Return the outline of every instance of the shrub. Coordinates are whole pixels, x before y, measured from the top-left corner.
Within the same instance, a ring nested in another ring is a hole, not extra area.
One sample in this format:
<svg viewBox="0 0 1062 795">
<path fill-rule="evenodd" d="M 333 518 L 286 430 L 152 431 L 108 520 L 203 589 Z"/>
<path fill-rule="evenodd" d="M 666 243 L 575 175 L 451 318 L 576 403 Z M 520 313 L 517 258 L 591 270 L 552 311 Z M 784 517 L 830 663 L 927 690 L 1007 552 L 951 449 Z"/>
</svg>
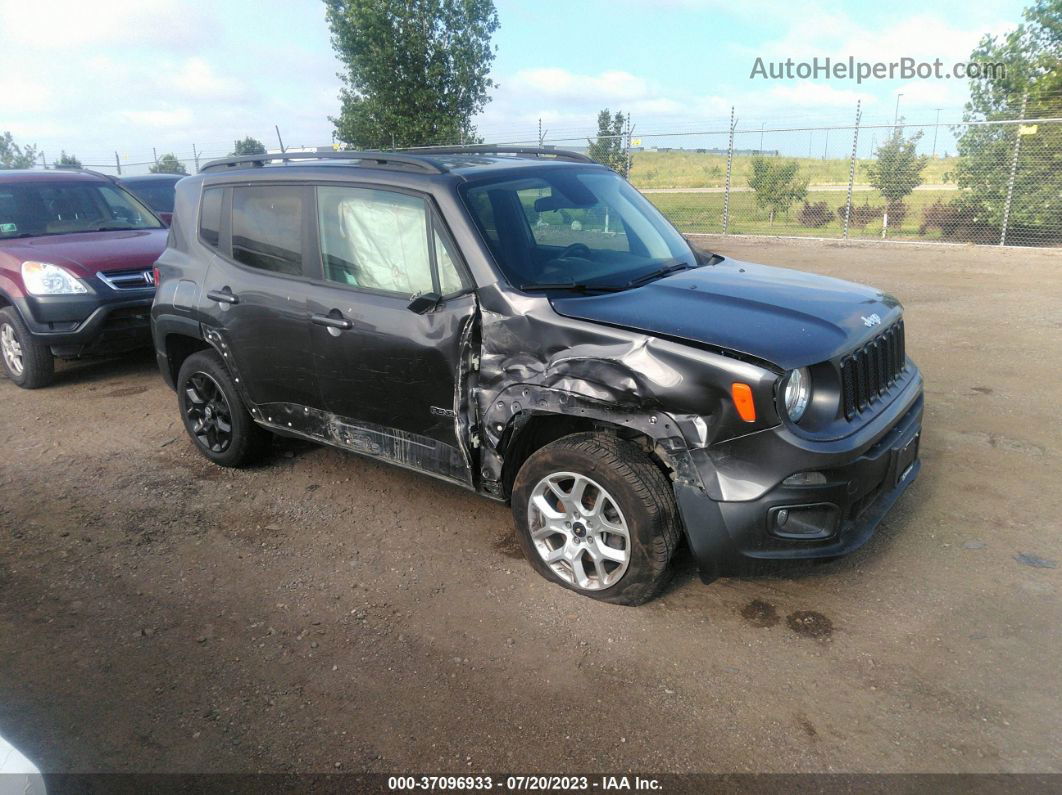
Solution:
<svg viewBox="0 0 1062 795">
<path fill-rule="evenodd" d="M 931 228 L 939 229 L 943 239 L 956 242 L 985 243 L 999 242 L 999 231 L 985 220 L 985 213 L 982 209 L 971 203 L 957 200 L 947 203 L 939 200 L 924 208 L 922 222 L 918 234 L 923 235 Z"/>
<path fill-rule="evenodd" d="M 849 227 L 865 228 L 871 221 L 882 218 L 884 210 L 884 206 L 870 206 L 866 200 L 862 206 L 853 204 L 849 221 Z M 840 205 L 838 209 L 837 215 L 843 225 L 845 212 L 845 205 Z"/>
<path fill-rule="evenodd" d="M 800 223 L 806 226 L 816 228 L 824 226 L 834 220 L 836 216 L 833 211 L 829 209 L 826 202 L 822 201 L 811 204 L 805 201 L 800 211 L 798 216 Z"/>
</svg>

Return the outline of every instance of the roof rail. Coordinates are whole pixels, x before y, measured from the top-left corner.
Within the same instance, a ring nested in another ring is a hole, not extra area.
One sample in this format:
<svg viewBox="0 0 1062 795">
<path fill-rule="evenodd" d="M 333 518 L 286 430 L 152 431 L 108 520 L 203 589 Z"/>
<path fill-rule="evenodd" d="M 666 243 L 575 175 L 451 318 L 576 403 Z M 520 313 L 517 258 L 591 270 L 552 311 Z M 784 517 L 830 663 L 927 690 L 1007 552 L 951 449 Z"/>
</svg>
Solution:
<svg viewBox="0 0 1062 795">
<path fill-rule="evenodd" d="M 206 163 L 199 169 L 199 174 L 211 170 L 249 165 L 260 167 L 269 162 L 287 162 L 297 160 L 340 160 L 373 161 L 372 164 L 385 167 L 392 164 L 398 164 L 415 167 L 427 172 L 437 174 L 447 173 L 447 169 L 429 158 L 405 153 L 374 151 L 339 150 L 320 152 L 293 152 L 258 154 L 251 154 L 213 160 Z"/>
<path fill-rule="evenodd" d="M 556 159 L 561 160 L 585 163 L 597 163 L 586 155 L 573 151 L 548 147 L 533 147 L 483 144 L 460 146 L 433 146 L 412 148 L 406 151 L 417 154 L 508 154 L 537 157 L 550 156 Z"/>
</svg>

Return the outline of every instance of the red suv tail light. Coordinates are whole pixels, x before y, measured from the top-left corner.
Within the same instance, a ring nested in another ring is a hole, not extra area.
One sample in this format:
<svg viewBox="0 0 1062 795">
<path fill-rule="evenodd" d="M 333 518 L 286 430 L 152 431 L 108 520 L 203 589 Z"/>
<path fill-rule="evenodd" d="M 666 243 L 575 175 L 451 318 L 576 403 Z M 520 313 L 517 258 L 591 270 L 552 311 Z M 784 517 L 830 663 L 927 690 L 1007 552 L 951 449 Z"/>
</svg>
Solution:
<svg viewBox="0 0 1062 795">
<path fill-rule="evenodd" d="M 160 279 L 160 274 L 159 269 L 157 265 L 153 265 L 152 272 L 153 284 L 157 289 Z"/>
</svg>

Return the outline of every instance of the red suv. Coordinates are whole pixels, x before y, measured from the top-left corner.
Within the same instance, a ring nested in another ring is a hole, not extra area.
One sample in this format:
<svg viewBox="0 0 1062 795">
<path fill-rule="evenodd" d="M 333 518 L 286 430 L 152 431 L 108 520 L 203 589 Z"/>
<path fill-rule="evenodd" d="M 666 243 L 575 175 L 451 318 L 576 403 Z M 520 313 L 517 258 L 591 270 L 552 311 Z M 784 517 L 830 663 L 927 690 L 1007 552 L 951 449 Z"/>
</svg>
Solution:
<svg viewBox="0 0 1062 795">
<path fill-rule="evenodd" d="M 105 175 L 82 171 L 0 171 L 0 357 L 7 375 L 22 388 L 45 387 L 53 378 L 54 358 L 74 359 L 83 355 L 116 353 L 150 344 L 150 308 L 154 294 L 153 264 L 166 245 L 167 230 L 157 216 L 140 200 Z"/>
</svg>

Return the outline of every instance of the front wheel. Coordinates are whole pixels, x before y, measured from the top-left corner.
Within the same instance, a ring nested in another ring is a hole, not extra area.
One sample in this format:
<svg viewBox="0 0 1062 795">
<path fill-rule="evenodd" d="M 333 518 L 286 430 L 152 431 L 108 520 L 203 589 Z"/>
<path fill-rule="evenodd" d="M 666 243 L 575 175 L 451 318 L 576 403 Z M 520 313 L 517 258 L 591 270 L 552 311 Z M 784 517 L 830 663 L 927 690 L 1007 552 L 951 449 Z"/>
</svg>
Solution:
<svg viewBox="0 0 1062 795">
<path fill-rule="evenodd" d="M 54 377 L 54 359 L 49 348 L 32 337 L 14 307 L 6 307 L 0 311 L 0 358 L 7 376 L 17 385 L 26 389 L 36 389 L 50 384 Z"/>
<path fill-rule="evenodd" d="M 262 456 L 268 448 L 272 435 L 254 422 L 246 408 L 225 365 L 216 352 L 211 350 L 196 353 L 188 357 L 181 366 L 177 381 L 178 401 L 185 428 L 199 452 L 216 464 L 228 467 L 238 467 L 251 463 Z"/>
<path fill-rule="evenodd" d="M 512 492 L 512 506 L 520 544 L 531 565 L 546 578 L 592 598 L 616 604 L 638 605 L 658 594 L 670 575 L 669 563 L 681 535 L 673 492 L 665 476 L 636 444 L 605 433 L 581 433 L 563 437 L 532 454 L 518 472 Z"/>
</svg>

